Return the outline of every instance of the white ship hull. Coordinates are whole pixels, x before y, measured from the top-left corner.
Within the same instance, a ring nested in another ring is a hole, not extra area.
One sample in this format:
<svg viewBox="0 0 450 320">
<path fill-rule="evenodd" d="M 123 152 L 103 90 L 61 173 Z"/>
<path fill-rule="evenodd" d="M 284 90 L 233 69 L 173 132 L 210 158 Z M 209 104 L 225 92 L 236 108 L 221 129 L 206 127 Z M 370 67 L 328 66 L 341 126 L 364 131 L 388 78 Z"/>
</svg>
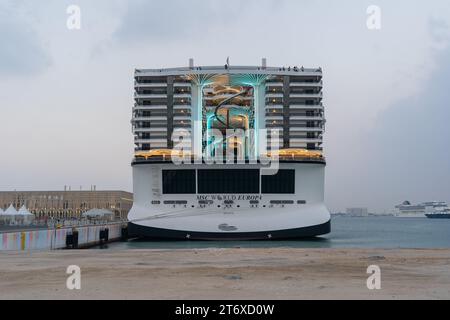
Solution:
<svg viewBox="0 0 450 320">
<path fill-rule="evenodd" d="M 421 212 L 419 213 L 397 213 L 396 212 L 395 217 L 406 218 L 426 218 L 425 212 Z"/>
<path fill-rule="evenodd" d="M 309 237 L 330 233 L 330 214 L 324 203 L 324 163 L 280 163 L 280 169 L 295 169 L 295 193 L 289 194 L 210 194 L 162 194 L 162 170 L 191 169 L 259 169 L 260 165 L 255 164 L 233 165 L 183 165 L 182 167 L 171 164 L 138 163 L 133 165 L 134 193 L 134 204 L 129 214 L 129 231 L 132 236 L 165 239 L 211 240 L 225 239 L 230 240 L 257 239 L 283 239 Z"/>
</svg>

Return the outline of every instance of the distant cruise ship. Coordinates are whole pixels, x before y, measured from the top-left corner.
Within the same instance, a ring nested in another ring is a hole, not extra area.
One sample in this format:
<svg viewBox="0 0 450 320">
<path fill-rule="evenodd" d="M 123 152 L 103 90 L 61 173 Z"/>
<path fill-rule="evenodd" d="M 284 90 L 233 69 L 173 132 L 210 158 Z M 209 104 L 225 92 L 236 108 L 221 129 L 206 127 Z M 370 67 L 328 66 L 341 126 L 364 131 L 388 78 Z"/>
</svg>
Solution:
<svg viewBox="0 0 450 320">
<path fill-rule="evenodd" d="M 192 59 L 187 67 L 160 69 L 137 69 L 134 74 L 135 100 L 132 123 L 135 140 L 135 152 L 133 163 L 134 204 L 129 214 L 129 233 L 134 236 L 163 239 L 209 240 L 282 239 L 315 236 L 330 233 L 330 214 L 324 203 L 324 185 L 325 159 L 322 153 L 322 138 L 325 122 L 322 101 L 322 68 L 284 67 L 267 67 L 264 58 L 261 66 L 231 66 L 227 64 L 220 66 L 194 66 Z M 277 160 L 279 169 L 275 174 L 267 174 L 265 160 L 269 157 Z M 209 163 L 210 158 L 219 159 L 226 155 L 226 160 Z M 181 158 L 187 161 L 182 164 L 174 163 Z M 267 149 L 262 141 L 268 140 Z"/>
<path fill-rule="evenodd" d="M 401 204 L 396 206 L 397 211 L 395 216 L 400 217 L 427 217 L 427 215 L 432 214 L 436 212 L 440 212 L 447 211 L 448 207 L 447 202 L 437 201 L 425 202 L 413 205 L 409 201 L 405 201 Z"/>
</svg>

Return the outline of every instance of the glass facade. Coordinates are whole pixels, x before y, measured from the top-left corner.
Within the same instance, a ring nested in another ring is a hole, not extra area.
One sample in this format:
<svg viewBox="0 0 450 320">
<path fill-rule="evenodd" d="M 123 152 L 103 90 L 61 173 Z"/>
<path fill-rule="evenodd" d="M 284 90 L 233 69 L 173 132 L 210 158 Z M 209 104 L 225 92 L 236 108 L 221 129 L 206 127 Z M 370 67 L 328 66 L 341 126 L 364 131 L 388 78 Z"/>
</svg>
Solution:
<svg viewBox="0 0 450 320">
<path fill-rule="evenodd" d="M 195 170 L 162 170 L 163 184 L 163 194 L 196 194 L 196 177 Z"/>
<path fill-rule="evenodd" d="M 198 192 L 207 194 L 216 193 L 242 193 L 259 194 L 259 169 L 204 169 L 202 170 L 198 170 Z"/>
<path fill-rule="evenodd" d="M 277 174 L 273 175 L 262 175 L 262 188 L 261 193 L 272 194 L 295 194 L 295 170 L 291 169 L 280 169 Z"/>
<path fill-rule="evenodd" d="M 201 169 L 197 170 L 193 169 L 191 170 L 162 170 L 163 180 L 163 194 L 196 194 L 196 183 L 198 180 L 198 194 L 237 194 L 241 193 L 248 194 L 260 194 L 260 169 Z M 279 171 L 274 175 L 261 175 L 261 193 L 266 194 L 295 194 L 295 169 L 284 169 Z"/>
</svg>

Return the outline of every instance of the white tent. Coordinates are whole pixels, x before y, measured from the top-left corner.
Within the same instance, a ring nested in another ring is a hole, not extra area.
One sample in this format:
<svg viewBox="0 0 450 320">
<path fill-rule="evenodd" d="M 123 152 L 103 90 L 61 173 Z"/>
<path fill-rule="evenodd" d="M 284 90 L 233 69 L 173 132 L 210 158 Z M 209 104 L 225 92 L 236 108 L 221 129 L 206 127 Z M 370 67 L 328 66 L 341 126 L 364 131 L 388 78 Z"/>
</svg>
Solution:
<svg viewBox="0 0 450 320">
<path fill-rule="evenodd" d="M 30 212 L 28 210 L 24 204 L 19 210 L 16 215 L 16 216 L 22 220 L 23 220 L 23 223 L 28 224 L 32 222 L 34 220 L 35 216 Z"/>
<path fill-rule="evenodd" d="M 5 210 L 4 215 L 10 216 L 14 216 L 17 215 L 18 212 L 17 211 L 12 204 Z"/>
<path fill-rule="evenodd" d="M 0 222 L 3 222 L 4 221 L 6 217 L 4 212 L 2 208 L 0 208 Z"/>
<path fill-rule="evenodd" d="M 5 211 L 3 214 L 3 220 L 9 223 L 15 221 L 18 213 L 17 211 L 12 204 L 5 210 Z"/>
<path fill-rule="evenodd" d="M 30 213 L 24 204 L 18 211 L 19 216 L 20 215 L 27 216 L 34 216 L 31 212 Z"/>
</svg>

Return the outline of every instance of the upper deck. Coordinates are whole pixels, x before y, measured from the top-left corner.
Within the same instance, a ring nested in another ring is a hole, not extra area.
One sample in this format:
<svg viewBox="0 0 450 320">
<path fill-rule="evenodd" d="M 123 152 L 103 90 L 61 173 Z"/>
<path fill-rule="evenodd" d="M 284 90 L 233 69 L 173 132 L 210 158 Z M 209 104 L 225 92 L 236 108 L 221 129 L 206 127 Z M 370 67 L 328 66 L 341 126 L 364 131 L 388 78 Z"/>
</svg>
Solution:
<svg viewBox="0 0 450 320">
<path fill-rule="evenodd" d="M 190 154 L 192 153 L 183 153 L 168 149 L 155 149 L 155 150 L 136 152 L 133 160 L 132 165 L 142 164 L 171 163 L 178 161 L 182 158 L 185 163 L 207 163 L 206 159 Z M 302 149 L 282 149 L 275 151 L 269 152 L 265 155 L 266 159 L 262 162 L 266 164 L 268 160 L 272 161 L 298 163 L 318 163 L 325 164 L 326 160 L 321 151 L 310 151 Z M 243 163 L 247 164 L 254 163 L 261 163 L 261 159 L 254 160 L 248 158 L 239 160 L 235 159 L 231 162 L 224 159 L 221 161 L 216 161 L 216 164 L 228 164 Z M 173 160 L 175 156 L 177 160 Z"/>
<path fill-rule="evenodd" d="M 304 68 L 303 66 L 275 67 L 251 66 L 232 66 L 225 65 L 221 66 L 200 66 L 152 69 L 141 69 L 139 68 L 135 69 L 135 77 L 143 77 L 150 76 L 148 77 L 163 76 L 175 76 L 177 75 L 182 76 L 192 74 L 218 74 L 222 73 L 235 74 L 256 74 L 267 75 L 308 76 L 322 76 L 322 68 Z"/>
<path fill-rule="evenodd" d="M 222 148 L 223 153 L 231 147 L 244 154 L 243 159 L 254 159 L 265 153 L 260 148 L 260 140 L 267 139 L 267 152 L 273 149 L 298 150 L 321 153 L 325 121 L 322 88 L 322 68 L 306 68 L 302 66 L 276 67 L 267 67 L 264 60 L 261 66 L 234 66 L 226 64 L 222 66 L 194 66 L 192 60 L 188 67 L 152 69 L 136 69 L 134 75 L 135 87 L 132 124 L 135 141 L 136 162 L 143 160 L 139 153 L 173 149 L 180 140 L 184 142 L 183 150 L 194 154 L 215 153 L 215 149 Z M 284 161 L 312 158 L 307 161 L 317 161 L 317 157 L 296 153 L 295 156 L 279 154 Z M 244 135 L 230 137 L 230 131 L 243 131 Z M 157 155 L 143 157 L 145 161 L 154 161 Z"/>
</svg>

